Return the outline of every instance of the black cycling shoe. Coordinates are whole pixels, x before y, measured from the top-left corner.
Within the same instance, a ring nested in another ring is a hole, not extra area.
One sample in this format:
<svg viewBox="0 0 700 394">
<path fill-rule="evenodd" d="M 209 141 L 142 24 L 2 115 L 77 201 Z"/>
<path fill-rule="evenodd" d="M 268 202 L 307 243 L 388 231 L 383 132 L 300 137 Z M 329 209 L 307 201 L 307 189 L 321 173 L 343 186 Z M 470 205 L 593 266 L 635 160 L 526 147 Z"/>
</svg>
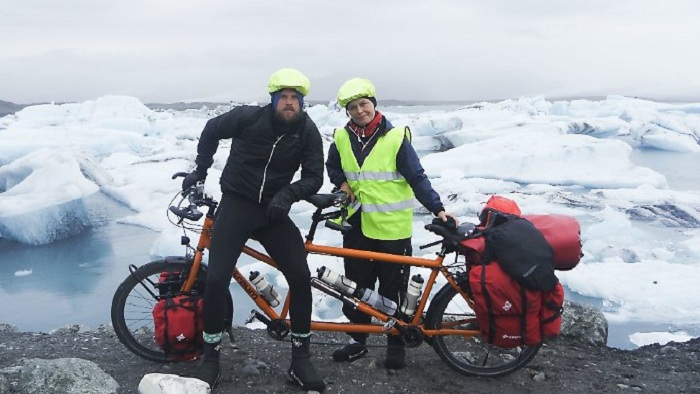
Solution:
<svg viewBox="0 0 700 394">
<path fill-rule="evenodd" d="M 369 352 L 366 347 L 367 346 L 363 343 L 354 342 L 349 344 L 338 350 L 334 351 L 332 356 L 334 361 L 338 362 L 342 362 L 347 361 L 351 362 L 362 357 Z"/>
<path fill-rule="evenodd" d="M 309 352 L 310 336 L 303 337 L 292 334 L 292 361 L 288 371 L 288 375 L 294 383 L 300 386 L 303 390 L 312 391 L 323 392 L 325 388 L 325 383 L 318 375 L 313 365 L 310 360 L 310 350 Z"/>
<path fill-rule="evenodd" d="M 209 385 L 212 390 L 221 379 L 219 360 L 220 350 L 220 343 L 212 344 L 204 343 L 204 359 L 195 376 L 198 379 L 203 381 Z"/>
<path fill-rule="evenodd" d="M 393 335 L 387 335 L 387 349 L 386 358 L 384 364 L 386 369 L 402 369 L 406 367 L 405 358 L 405 345 L 401 337 Z"/>
</svg>

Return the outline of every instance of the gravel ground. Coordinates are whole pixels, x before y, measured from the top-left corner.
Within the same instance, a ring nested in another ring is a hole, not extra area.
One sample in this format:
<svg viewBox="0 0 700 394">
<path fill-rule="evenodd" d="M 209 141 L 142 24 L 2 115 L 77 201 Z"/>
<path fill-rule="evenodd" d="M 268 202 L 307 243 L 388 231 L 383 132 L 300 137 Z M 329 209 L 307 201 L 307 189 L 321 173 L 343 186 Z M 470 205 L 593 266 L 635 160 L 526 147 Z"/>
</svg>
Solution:
<svg viewBox="0 0 700 394">
<path fill-rule="evenodd" d="M 371 392 L 394 393 L 452 393 L 460 391 L 474 393 L 506 393 L 637 392 L 662 393 L 700 393 L 700 337 L 685 343 L 672 343 L 665 346 L 651 345 L 632 351 L 594 347 L 563 337 L 549 341 L 526 367 L 502 378 L 479 378 L 464 376 L 450 369 L 427 344 L 407 350 L 408 368 L 389 372 L 380 366 L 385 352 L 381 347 L 371 348 L 368 356 L 353 363 L 333 363 L 330 354 L 347 339 L 343 334 L 319 333 L 313 336 L 314 363 L 327 383 L 326 393 L 362 393 Z M 198 363 L 158 364 L 144 360 L 128 352 L 120 343 L 109 326 L 93 331 L 80 331 L 75 327 L 61 329 L 51 334 L 15 332 L 11 330 L 0 331 L 0 369 L 17 365 L 20 358 L 50 358 L 76 357 L 93 361 L 120 384 L 119 393 L 135 393 L 143 374 L 155 372 L 191 376 Z M 214 393 L 291 393 L 301 391 L 286 382 L 285 374 L 290 360 L 290 344 L 269 338 L 264 331 L 238 327 L 234 329 L 236 337 L 235 348 L 225 347 L 222 356 L 222 381 Z M 370 337 L 370 343 L 383 343 L 381 336 Z"/>
</svg>

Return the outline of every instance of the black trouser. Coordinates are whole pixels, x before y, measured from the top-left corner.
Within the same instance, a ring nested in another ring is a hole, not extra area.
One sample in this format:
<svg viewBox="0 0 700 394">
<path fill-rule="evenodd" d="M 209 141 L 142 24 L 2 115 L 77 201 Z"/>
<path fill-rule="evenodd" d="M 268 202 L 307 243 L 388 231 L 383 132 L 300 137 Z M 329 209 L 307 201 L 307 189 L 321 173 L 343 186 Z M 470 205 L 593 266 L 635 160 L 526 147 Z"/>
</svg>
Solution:
<svg viewBox="0 0 700 394">
<path fill-rule="evenodd" d="M 252 237 L 259 241 L 278 266 L 288 283 L 290 291 L 290 316 L 292 333 L 309 333 L 312 304 L 310 282 L 310 273 L 307 263 L 303 241 L 300 231 L 289 217 L 274 223 L 268 223 L 265 206 L 235 194 L 224 194 L 219 205 L 211 242 L 208 271 L 204 299 L 204 331 L 211 334 L 222 332 L 224 328 L 225 293 L 230 283 L 233 270 L 247 240 Z"/>
<path fill-rule="evenodd" d="M 344 258 L 345 276 L 356 283 L 358 288 L 368 288 L 374 290 L 377 279 L 379 283 L 378 293 L 383 296 L 399 304 L 400 294 L 404 295 L 408 281 L 410 267 L 401 264 L 364 260 L 366 259 Z M 343 246 L 347 248 L 410 256 L 412 253 L 411 238 L 395 240 L 379 240 L 366 237 L 361 230 L 361 215 L 359 211 L 348 220 L 354 228 L 343 237 Z M 371 317 L 345 305 L 342 312 L 351 322 L 367 324 L 371 322 Z M 358 341 L 366 339 L 368 334 L 351 333 L 351 337 Z"/>
</svg>

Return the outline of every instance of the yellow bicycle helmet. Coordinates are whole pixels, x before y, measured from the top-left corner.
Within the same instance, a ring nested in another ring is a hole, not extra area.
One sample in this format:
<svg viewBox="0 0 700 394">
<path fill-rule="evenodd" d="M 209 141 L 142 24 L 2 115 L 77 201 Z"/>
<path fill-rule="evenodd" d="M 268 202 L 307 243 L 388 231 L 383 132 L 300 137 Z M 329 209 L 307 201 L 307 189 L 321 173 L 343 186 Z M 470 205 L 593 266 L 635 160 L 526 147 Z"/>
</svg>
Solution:
<svg viewBox="0 0 700 394">
<path fill-rule="evenodd" d="M 268 91 L 270 94 L 286 88 L 294 89 L 304 96 L 308 95 L 311 86 L 309 79 L 303 74 L 297 70 L 289 68 L 283 68 L 273 73 L 270 77 L 268 83 Z"/>
<path fill-rule="evenodd" d="M 346 107 L 348 103 L 356 99 L 364 97 L 375 98 L 376 94 L 376 90 L 374 85 L 370 80 L 362 78 L 354 78 L 345 82 L 340 88 L 337 97 L 337 101 L 342 107 Z"/>
</svg>

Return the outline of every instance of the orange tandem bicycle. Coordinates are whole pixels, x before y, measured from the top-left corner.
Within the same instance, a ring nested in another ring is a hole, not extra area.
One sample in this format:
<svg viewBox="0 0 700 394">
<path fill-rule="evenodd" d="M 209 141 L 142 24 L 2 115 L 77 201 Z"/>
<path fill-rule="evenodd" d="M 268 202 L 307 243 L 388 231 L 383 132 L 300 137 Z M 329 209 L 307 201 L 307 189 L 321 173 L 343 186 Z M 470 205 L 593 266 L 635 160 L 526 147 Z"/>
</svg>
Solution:
<svg viewBox="0 0 700 394">
<path fill-rule="evenodd" d="M 307 200 L 316 207 L 305 243 L 307 253 L 327 256 L 359 258 L 426 268 L 430 271 L 416 305 L 414 313 L 410 316 L 398 312 L 389 315 L 351 295 L 345 293 L 312 275 L 311 286 L 372 317 L 372 324 L 358 324 L 347 322 L 311 321 L 311 331 L 348 332 L 401 335 L 409 349 L 425 343 L 429 344 L 447 365 L 464 375 L 490 377 L 502 376 L 515 371 L 527 364 L 538 352 L 540 345 L 524 345 L 509 350 L 491 345 L 480 335 L 467 275 L 472 264 L 478 264 L 457 253 L 457 245 L 470 229 L 468 223 L 453 230 L 437 224 L 429 224 L 424 227 L 440 238 L 420 249 L 440 245 L 440 250 L 433 259 L 397 255 L 314 244 L 313 240 L 319 224 L 325 222 L 326 226 L 340 231 L 344 228 L 331 220 L 340 218 L 344 219 L 347 212 L 347 197 L 341 193 L 311 195 Z M 154 341 L 153 307 L 163 296 L 159 289 L 159 279 L 164 272 L 170 273 L 168 278 L 177 278 L 175 285 L 179 294 L 203 295 L 207 266 L 202 263 L 202 257 L 208 248 L 218 202 L 203 192 L 203 184 L 199 183 L 188 190 L 178 193 L 171 204 L 180 196 L 180 201 L 167 210 L 178 218 L 172 223 L 185 229 L 200 232 L 196 247 L 191 246 L 188 237 L 182 236 L 182 243 L 187 251 L 184 256 L 171 256 L 139 266 L 130 265 L 130 273 L 114 293 L 111 309 L 111 318 L 115 333 L 128 350 L 143 358 L 158 362 L 176 362 Z M 250 316 L 266 324 L 268 334 L 275 339 L 284 340 L 289 333 L 289 293 L 277 307 L 273 307 L 236 266 L 231 276 L 257 306 Z M 276 268 L 275 262 L 267 255 L 246 245 L 242 251 L 253 258 Z M 226 330 L 233 342 L 232 325 L 233 302 L 228 292 L 229 313 L 226 317 Z M 446 255 L 455 253 L 455 261 L 446 261 Z M 437 284 L 440 277 L 446 281 L 438 291 Z M 199 211 L 199 207 L 207 207 L 206 215 Z M 203 225 L 197 224 L 203 216 Z"/>
</svg>

